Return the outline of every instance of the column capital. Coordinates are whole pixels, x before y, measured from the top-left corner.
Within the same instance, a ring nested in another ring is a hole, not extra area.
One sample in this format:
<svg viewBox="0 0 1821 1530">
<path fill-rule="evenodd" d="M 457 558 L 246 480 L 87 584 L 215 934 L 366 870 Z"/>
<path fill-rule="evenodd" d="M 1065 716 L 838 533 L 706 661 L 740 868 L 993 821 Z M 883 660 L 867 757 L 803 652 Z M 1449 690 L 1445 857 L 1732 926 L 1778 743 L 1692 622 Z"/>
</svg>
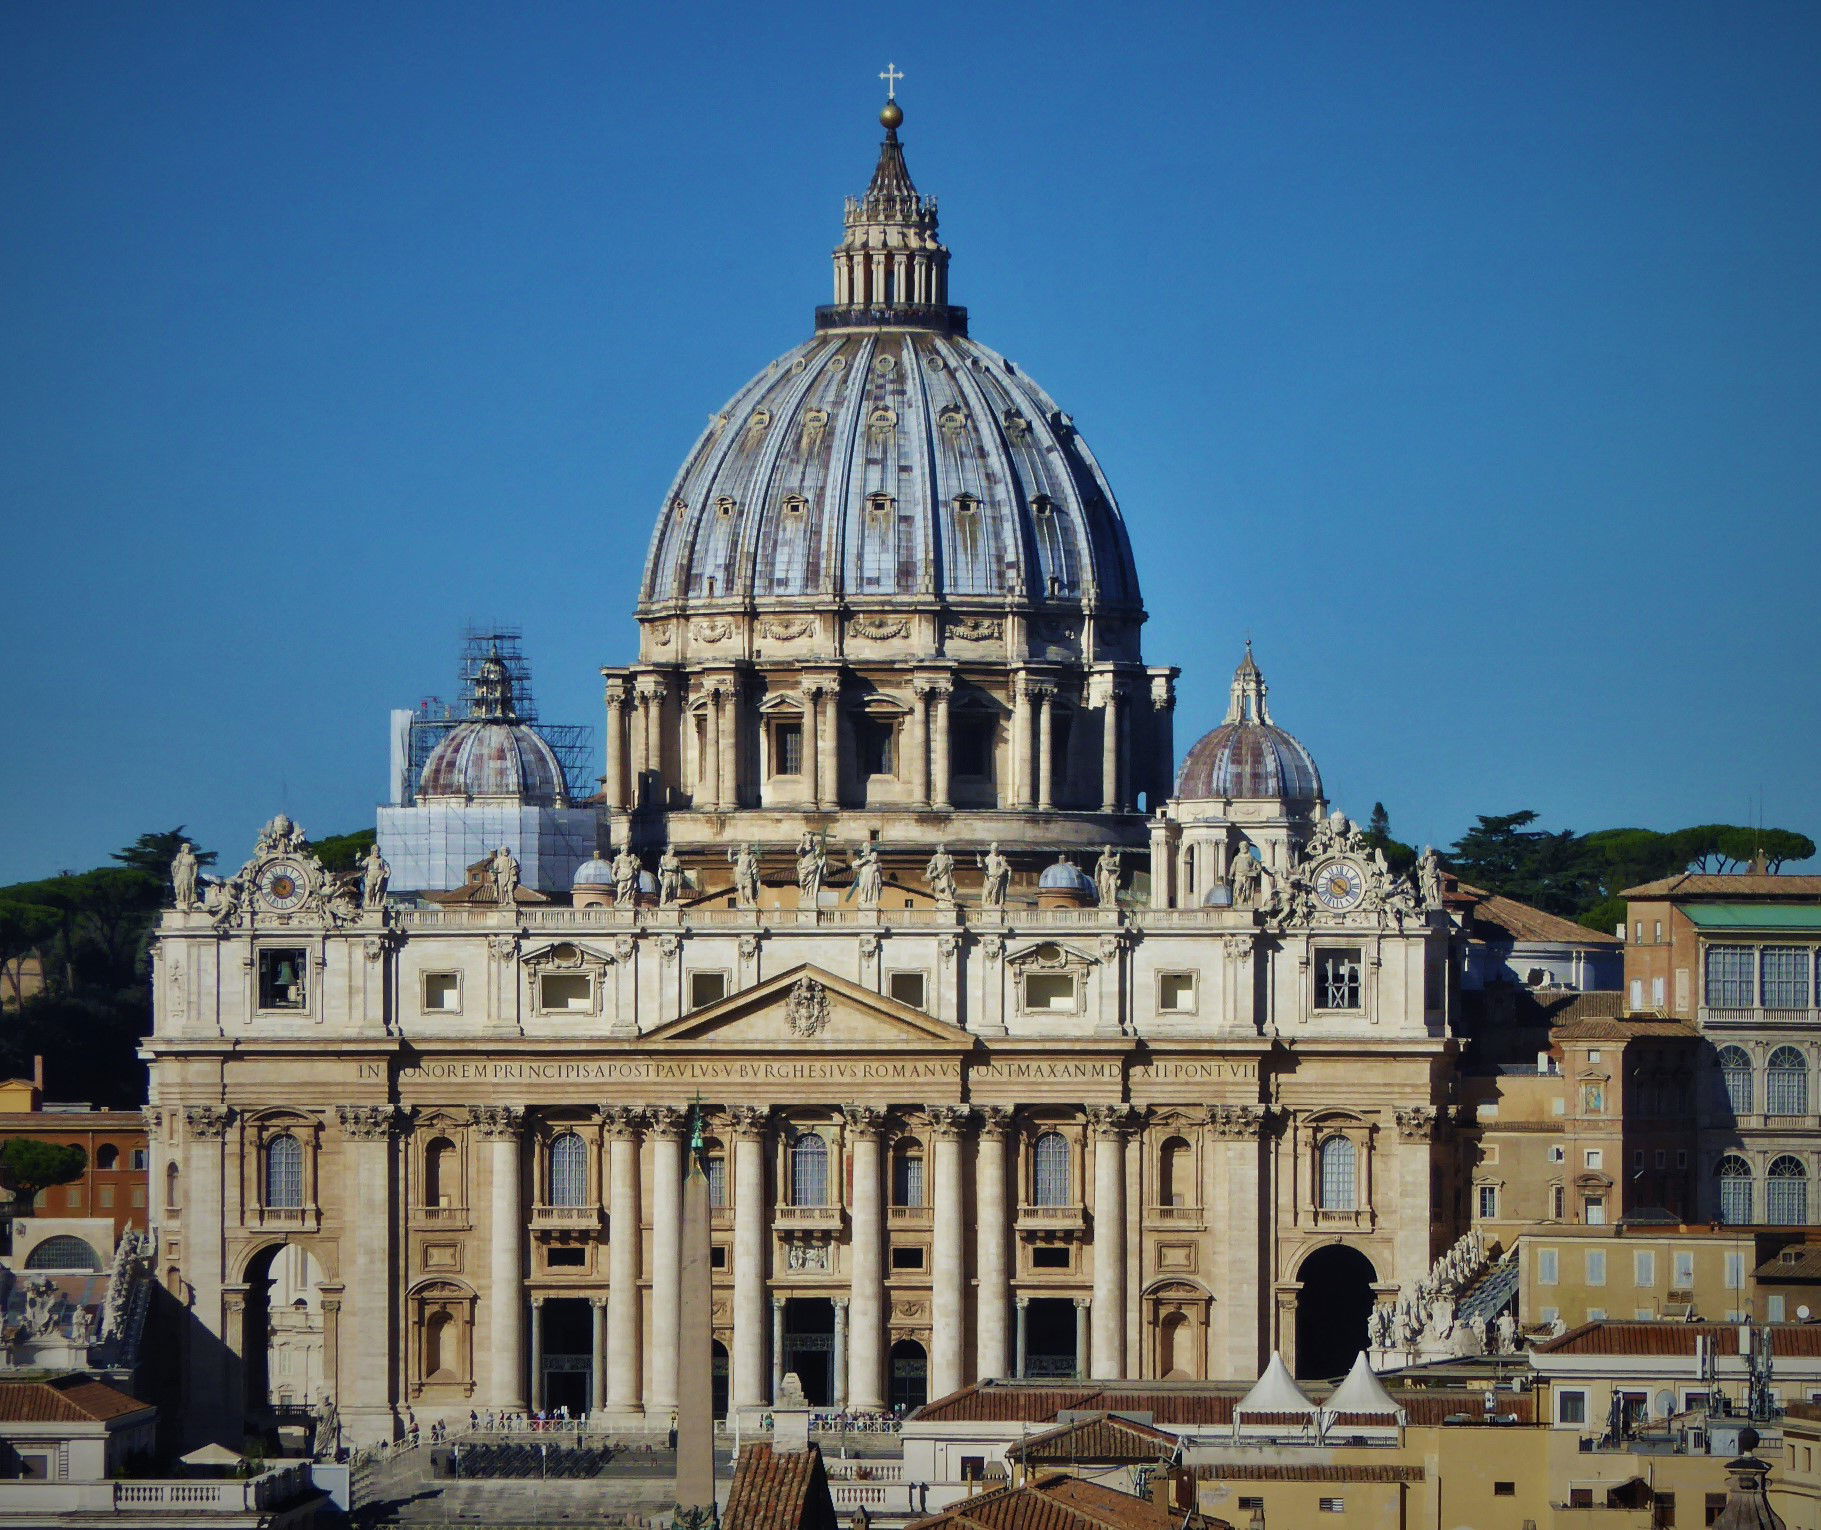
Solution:
<svg viewBox="0 0 1821 1530">
<path fill-rule="evenodd" d="M 591 1295 L 588 1299 L 591 1306 L 596 1309 L 605 1309 L 609 1303 L 609 1298 L 604 1295 Z"/>
<path fill-rule="evenodd" d="M 663 681 L 654 677 L 640 677 L 636 684 L 637 699 L 642 703 L 648 703 L 662 701 L 667 693 Z"/>
<path fill-rule="evenodd" d="M 737 1139 L 762 1140 L 769 1126 L 773 1107 L 766 1105 L 743 1104 L 729 1107 L 727 1113 L 731 1132 Z"/>
<path fill-rule="evenodd" d="M 835 694 L 839 688 L 839 676 L 811 674 L 804 677 L 800 685 L 801 693 L 812 700 Z"/>
<path fill-rule="evenodd" d="M 656 1138 L 667 1140 L 680 1138 L 687 1122 L 687 1114 L 682 1108 L 668 1105 L 646 1106 L 642 1113 L 645 1119 L 648 1134 Z"/>
<path fill-rule="evenodd" d="M 979 1118 L 979 1131 L 983 1138 L 1003 1140 L 1011 1134 L 1014 1126 L 1014 1111 L 1012 1107 L 998 1105 L 974 1106 Z"/>
<path fill-rule="evenodd" d="M 546 1294 L 541 1292 L 533 1292 L 529 1294 L 529 1303 L 533 1309 L 541 1308 L 546 1299 Z"/>
<path fill-rule="evenodd" d="M 1415 1143 L 1429 1142 L 1435 1137 L 1437 1122 L 1437 1111 L 1431 1106 L 1399 1107 L 1394 1114 L 1397 1133 L 1400 1141 Z"/>
<path fill-rule="evenodd" d="M 607 705 L 614 707 L 622 707 L 629 701 L 631 692 L 627 680 L 623 677 L 611 676 L 606 679 L 604 687 L 604 698 Z"/>
<path fill-rule="evenodd" d="M 842 1110 L 850 1131 L 869 1135 L 876 1134 L 884 1123 L 885 1113 L 883 1109 L 869 1105 L 844 1105 Z"/>
<path fill-rule="evenodd" d="M 345 1105 L 336 1107 L 341 1126 L 349 1138 L 362 1141 L 389 1140 L 401 1127 L 403 1119 L 399 1106 L 391 1104 L 372 1105 Z"/>
<path fill-rule="evenodd" d="M 1143 1113 L 1129 1103 L 1091 1105 L 1087 1110 L 1088 1120 L 1094 1135 L 1104 1138 L 1118 1138 L 1142 1125 Z"/>
<path fill-rule="evenodd" d="M 222 1139 L 235 1115 L 229 1106 L 214 1104 L 185 1107 L 183 1114 L 184 1123 L 190 1136 L 203 1139 Z"/>
<path fill-rule="evenodd" d="M 637 1107 L 625 1105 L 606 1105 L 599 1108 L 600 1119 L 609 1138 L 624 1140 L 636 1137 L 643 1120 L 642 1113 Z"/>
<path fill-rule="evenodd" d="M 971 1123 L 973 1113 L 971 1107 L 964 1105 L 931 1105 L 925 1111 L 932 1134 L 939 1138 L 959 1138 Z"/>
<path fill-rule="evenodd" d="M 1029 1293 L 1021 1291 L 1015 1294 L 1015 1304 L 1020 1308 L 1026 1308 L 1032 1299 Z"/>
<path fill-rule="evenodd" d="M 847 1295 L 836 1295 L 830 1298 L 838 1313 L 844 1313 L 850 1305 L 851 1297 Z"/>
<path fill-rule="evenodd" d="M 914 694 L 921 698 L 942 700 L 953 695 L 954 686 L 948 679 L 920 677 L 913 680 L 912 687 Z"/>
<path fill-rule="evenodd" d="M 770 1298 L 770 1303 L 775 1313 L 781 1313 L 787 1299 L 784 1295 L 772 1294 Z"/>
<path fill-rule="evenodd" d="M 482 1138 L 492 1140 L 516 1138 L 523 1129 L 526 1111 L 520 1106 L 495 1104 L 471 1107 L 470 1119 Z"/>
<path fill-rule="evenodd" d="M 1255 1139 L 1263 1133 L 1269 1118 L 1267 1107 L 1257 1104 L 1220 1104 L 1209 1107 L 1208 1120 L 1217 1137 L 1229 1139 L 1242 1138 Z"/>
</svg>

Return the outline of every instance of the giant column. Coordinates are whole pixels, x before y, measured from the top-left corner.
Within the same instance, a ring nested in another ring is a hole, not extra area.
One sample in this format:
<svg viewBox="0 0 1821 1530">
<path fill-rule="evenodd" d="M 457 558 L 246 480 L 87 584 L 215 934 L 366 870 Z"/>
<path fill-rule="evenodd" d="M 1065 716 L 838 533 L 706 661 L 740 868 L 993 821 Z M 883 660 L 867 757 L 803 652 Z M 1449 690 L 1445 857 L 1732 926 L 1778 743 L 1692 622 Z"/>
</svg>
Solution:
<svg viewBox="0 0 1821 1530">
<path fill-rule="evenodd" d="M 606 772 L 604 786 L 607 804 L 610 809 L 623 809 L 626 805 L 625 775 L 626 771 L 626 735 L 625 718 L 626 686 L 623 680 L 614 678 L 607 681 L 605 688 L 606 722 Z"/>
<path fill-rule="evenodd" d="M 701 689 L 704 725 L 701 745 L 697 752 L 697 765 L 693 796 L 697 807 L 713 810 L 721 805 L 721 787 L 719 775 L 720 749 L 720 718 L 719 693 L 705 680 Z M 685 729 L 692 727 L 685 712 Z"/>
<path fill-rule="evenodd" d="M 739 784 L 740 700 L 737 678 L 729 677 L 717 681 L 714 697 L 719 715 L 718 799 L 723 809 L 732 810 L 739 806 Z"/>
<path fill-rule="evenodd" d="M 913 691 L 910 738 L 910 757 L 912 768 L 912 789 L 913 805 L 926 808 L 930 802 L 930 772 L 928 700 L 930 687 L 928 682 L 919 680 L 913 683 Z"/>
<path fill-rule="evenodd" d="M 964 1203 L 961 1143 L 971 1112 L 965 1105 L 930 1106 L 927 1112 L 932 1128 L 934 1183 L 932 1257 L 930 1389 L 932 1400 L 964 1386 L 966 1208 Z"/>
<path fill-rule="evenodd" d="M 934 745 L 931 766 L 931 802 L 936 810 L 947 810 L 951 806 L 952 792 L 951 722 L 953 690 L 951 685 L 942 684 L 931 687 L 934 706 Z"/>
<path fill-rule="evenodd" d="M 682 1219 L 682 1135 L 685 1124 L 684 1113 L 673 1106 L 659 1106 L 646 1109 L 651 1171 L 651 1375 L 646 1400 L 647 1416 L 666 1428 L 677 1405 L 677 1371 Z"/>
<path fill-rule="evenodd" d="M 203 1104 L 183 1108 L 184 1140 L 180 1181 L 183 1197 L 179 1224 L 183 1230 L 183 1275 L 189 1286 L 195 1326 L 184 1336 L 186 1384 L 186 1443 L 242 1444 L 244 1437 L 243 1404 L 229 1364 L 243 1340 L 226 1321 L 223 1285 L 225 1269 L 224 1229 L 228 1221 L 224 1198 L 224 1145 L 234 1112 L 224 1105 Z M 332 1388 L 339 1384 L 328 1375 L 324 1384 Z"/>
<path fill-rule="evenodd" d="M 1132 1113 L 1130 1105 L 1091 1106 L 1089 1115 L 1094 1153 L 1095 1204 L 1093 1210 L 1093 1309 L 1091 1317 L 1090 1375 L 1097 1380 L 1124 1376 L 1126 1228 L 1124 1144 Z"/>
<path fill-rule="evenodd" d="M 491 1360 L 490 1397 L 492 1406 L 503 1411 L 522 1411 L 527 1404 L 523 1328 L 523 1250 L 526 1222 L 524 1206 L 520 1145 L 524 1114 L 517 1106 L 492 1105 L 476 1107 L 470 1114 L 485 1146 L 489 1185 L 488 1262 L 488 1308 L 492 1315 L 487 1352 Z"/>
<path fill-rule="evenodd" d="M 1102 812 L 1111 814 L 1120 811 L 1122 806 L 1122 790 L 1119 767 L 1120 755 L 1121 693 L 1113 678 L 1108 676 L 1103 711 L 1102 768 Z"/>
<path fill-rule="evenodd" d="M 884 1297 L 881 1127 L 882 1112 L 870 1106 L 847 1106 L 845 1111 L 853 1155 L 851 1294 L 848 1316 L 848 1353 L 852 1370 L 846 1384 L 846 1406 L 860 1412 L 882 1412 L 885 1402 L 883 1377 L 884 1337 Z"/>
<path fill-rule="evenodd" d="M 765 1142 L 769 1106 L 734 1106 L 730 1111 L 734 1149 L 733 1344 L 731 1390 L 732 1409 L 752 1414 L 762 1411 L 770 1399 L 767 1359 L 766 1244 L 770 1217 L 765 1198 Z"/>
<path fill-rule="evenodd" d="M 1211 1106 L 1209 1120 L 1216 1140 L 1213 1182 L 1208 1200 L 1211 1225 L 1227 1227 L 1232 1235 L 1223 1242 L 1221 1256 L 1225 1265 L 1223 1286 L 1232 1293 L 1250 1293 L 1250 1299 L 1217 1303 L 1214 1319 L 1219 1330 L 1213 1364 L 1220 1375 L 1255 1375 L 1265 1363 L 1265 1335 L 1271 1277 L 1263 1256 L 1273 1196 L 1268 1177 L 1268 1155 L 1261 1151 L 1261 1139 L 1268 1122 L 1264 1106 L 1253 1103 Z"/>
<path fill-rule="evenodd" d="M 1033 687 L 1038 700 L 1038 810 L 1049 811 L 1054 808 L 1054 742 L 1053 709 L 1056 689 L 1052 684 Z"/>
<path fill-rule="evenodd" d="M 1007 1212 L 1007 1142 L 1011 1124 L 1011 1110 L 1000 1106 L 987 1106 L 980 1109 L 981 1122 L 976 1148 L 975 1234 L 977 1289 L 976 1352 L 976 1378 L 981 1380 L 1011 1375 L 1008 1366 L 1008 1322 L 1011 1291 L 1008 1252 L 1010 1221 Z"/>
<path fill-rule="evenodd" d="M 358 1444 L 393 1439 L 397 1423 L 392 1406 L 394 1363 L 399 1350 L 394 1321 L 394 1244 L 397 1219 L 394 1201 L 393 1148 L 398 1119 L 398 1107 L 388 1104 L 340 1106 L 337 1113 L 344 1132 L 343 1151 L 350 1160 L 342 1181 L 354 1191 L 346 1212 L 356 1234 L 342 1270 L 347 1286 L 342 1322 L 346 1331 L 338 1402 L 342 1421 Z"/>
<path fill-rule="evenodd" d="M 603 1110 L 609 1148 L 609 1241 L 608 1382 L 607 1413 L 618 1428 L 634 1424 L 642 1418 L 640 1347 L 641 1329 L 641 1264 L 638 1145 L 639 1113 L 630 1107 L 614 1106 Z"/>
</svg>

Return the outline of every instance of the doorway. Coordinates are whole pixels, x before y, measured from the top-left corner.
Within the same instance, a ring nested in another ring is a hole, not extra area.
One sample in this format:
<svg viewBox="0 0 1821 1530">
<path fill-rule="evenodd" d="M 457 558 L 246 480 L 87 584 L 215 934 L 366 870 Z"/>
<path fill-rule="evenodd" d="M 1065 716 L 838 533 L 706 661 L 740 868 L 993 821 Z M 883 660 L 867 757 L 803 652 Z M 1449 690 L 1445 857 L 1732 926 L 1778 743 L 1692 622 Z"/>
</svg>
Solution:
<svg viewBox="0 0 1821 1530">
<path fill-rule="evenodd" d="M 549 1413 L 566 1407 L 571 1418 L 580 1418 L 589 1411 L 592 1388 L 593 1358 L 592 1354 L 593 1334 L 591 1303 L 585 1298 L 547 1298 L 542 1305 L 542 1349 L 541 1406 Z"/>
<path fill-rule="evenodd" d="M 1359 1352 L 1368 1347 L 1367 1322 L 1375 1302 L 1373 1286 L 1377 1278 L 1373 1265 L 1359 1250 L 1338 1243 L 1316 1251 L 1302 1263 L 1296 1313 L 1296 1377 L 1301 1378 L 1341 1377 L 1350 1369 Z"/>
<path fill-rule="evenodd" d="M 1077 1345 L 1077 1307 L 1073 1298 L 1034 1298 L 1025 1307 L 1025 1376 L 1032 1378 L 1070 1378 L 1080 1376 L 1081 1368 Z"/>
<path fill-rule="evenodd" d="M 889 1356 L 890 1366 L 890 1406 L 900 1414 L 921 1406 L 928 1400 L 928 1365 L 927 1354 L 922 1344 L 912 1339 L 903 1339 L 892 1345 Z"/>
<path fill-rule="evenodd" d="M 830 1407 L 833 1401 L 833 1342 L 835 1319 L 833 1301 L 826 1298 L 793 1297 L 786 1300 L 782 1352 L 782 1370 L 787 1373 L 794 1372 L 801 1382 L 806 1399 L 812 1407 Z"/>
<path fill-rule="evenodd" d="M 730 1374 L 728 1349 L 720 1340 L 712 1340 L 711 1345 L 711 1412 L 716 1419 L 724 1419 L 728 1417 L 730 1398 L 729 1378 Z"/>
</svg>

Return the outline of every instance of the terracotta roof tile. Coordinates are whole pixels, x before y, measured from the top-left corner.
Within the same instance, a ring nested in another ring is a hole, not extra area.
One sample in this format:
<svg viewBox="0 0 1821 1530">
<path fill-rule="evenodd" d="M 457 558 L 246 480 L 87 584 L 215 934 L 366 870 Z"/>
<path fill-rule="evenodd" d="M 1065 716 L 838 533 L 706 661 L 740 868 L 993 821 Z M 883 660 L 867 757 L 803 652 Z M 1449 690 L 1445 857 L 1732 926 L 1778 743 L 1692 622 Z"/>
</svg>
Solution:
<svg viewBox="0 0 1821 1530">
<path fill-rule="evenodd" d="M 1619 896 L 1629 899 L 1655 897 L 1764 897 L 1809 898 L 1821 897 L 1821 876 L 1798 875 L 1686 873 L 1622 890 Z"/>
<path fill-rule="evenodd" d="M 1180 1513 L 1150 1500 L 1057 1472 L 1040 1476 L 1024 1486 L 1000 1488 L 965 1499 L 939 1514 L 913 1522 L 911 1530 L 1054 1530 L 1232 1530 L 1228 1523 L 1196 1512 Z"/>
<path fill-rule="evenodd" d="M 1204 1481 L 1302 1482 L 1358 1483 L 1363 1482 L 1398 1483 L 1425 1481 L 1425 1468 L 1421 1465 L 1363 1464 L 1274 1464 L 1255 1462 L 1205 1463 L 1194 1468 L 1196 1479 Z"/>
<path fill-rule="evenodd" d="M 92 1376 L 78 1374 L 37 1381 L 0 1381 L 0 1423 L 46 1422 L 61 1423 L 105 1422 L 137 1412 L 152 1412 L 152 1406 Z"/>
<path fill-rule="evenodd" d="M 1697 1336 L 1715 1340 L 1717 1354 L 1724 1356 L 1738 1356 L 1739 1324 L 1603 1320 L 1581 1325 L 1555 1338 L 1533 1346 L 1533 1352 L 1543 1354 L 1637 1356 L 1645 1357 L 1694 1356 Z M 1768 1325 L 1777 1356 L 1821 1358 L 1821 1326 L 1798 1323 Z"/>
<path fill-rule="evenodd" d="M 1624 942 L 1613 933 L 1591 928 L 1498 894 L 1485 894 L 1472 910 L 1472 934 L 1484 939 L 1507 939 L 1520 943 L 1556 943 L 1586 946 L 1621 947 Z M 1463 891 L 1479 891 L 1463 887 Z"/>
<path fill-rule="evenodd" d="M 1021 1459 L 1033 1465 L 1084 1461 L 1101 1462 L 1136 1462 L 1155 1461 L 1173 1454 L 1179 1440 L 1178 1435 L 1132 1420 L 1101 1414 L 1091 1418 L 1077 1420 L 1031 1437 L 1005 1451 L 1008 1459 Z"/>
<path fill-rule="evenodd" d="M 776 1452 L 770 1443 L 753 1443 L 741 1448 L 722 1521 L 727 1530 L 836 1530 L 837 1520 L 819 1447 L 813 1443 L 804 1452 Z"/>
<path fill-rule="evenodd" d="M 1698 1040 L 1702 1033 L 1695 1025 L 1681 1021 L 1637 1018 L 1581 1018 L 1554 1026 L 1549 1034 L 1552 1041 L 1622 1041 L 1634 1039 L 1677 1039 Z"/>
</svg>

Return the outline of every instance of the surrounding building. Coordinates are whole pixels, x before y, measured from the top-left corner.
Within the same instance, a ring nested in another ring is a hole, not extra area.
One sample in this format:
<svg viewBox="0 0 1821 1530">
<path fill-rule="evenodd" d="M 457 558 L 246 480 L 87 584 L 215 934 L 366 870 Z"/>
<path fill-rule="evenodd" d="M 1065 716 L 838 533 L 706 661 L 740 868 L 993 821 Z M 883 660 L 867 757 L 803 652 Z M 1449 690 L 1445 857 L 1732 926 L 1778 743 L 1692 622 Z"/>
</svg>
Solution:
<svg viewBox="0 0 1821 1530">
<path fill-rule="evenodd" d="M 1817 1131 L 1813 1079 L 1821 1038 L 1817 985 L 1821 955 L 1821 877 L 1749 874 L 1687 874 L 1627 889 L 1629 938 L 1624 957 L 1627 991 L 1632 1009 L 1654 1011 L 1697 1026 L 1706 1043 L 1697 1115 L 1695 1216 L 1730 1223 L 1806 1223 L 1811 1219 L 1809 1185 L 1821 1170 L 1821 1131 Z"/>
<path fill-rule="evenodd" d="M 96 1225 L 66 1232 L 89 1243 L 90 1268 L 101 1269 L 109 1252 L 132 1225 L 142 1230 L 148 1225 L 148 1138 L 142 1112 L 101 1110 L 87 1104 L 70 1104 L 44 1101 L 41 1058 L 33 1078 L 0 1081 L 0 1144 L 18 1137 L 83 1148 L 88 1163 L 80 1179 L 40 1191 L 28 1215 L 83 1219 Z M 8 1191 L 0 1190 L 6 1204 L 0 1208 L 13 1214 L 13 1257 L 17 1260 L 34 1241 Z"/>
</svg>

